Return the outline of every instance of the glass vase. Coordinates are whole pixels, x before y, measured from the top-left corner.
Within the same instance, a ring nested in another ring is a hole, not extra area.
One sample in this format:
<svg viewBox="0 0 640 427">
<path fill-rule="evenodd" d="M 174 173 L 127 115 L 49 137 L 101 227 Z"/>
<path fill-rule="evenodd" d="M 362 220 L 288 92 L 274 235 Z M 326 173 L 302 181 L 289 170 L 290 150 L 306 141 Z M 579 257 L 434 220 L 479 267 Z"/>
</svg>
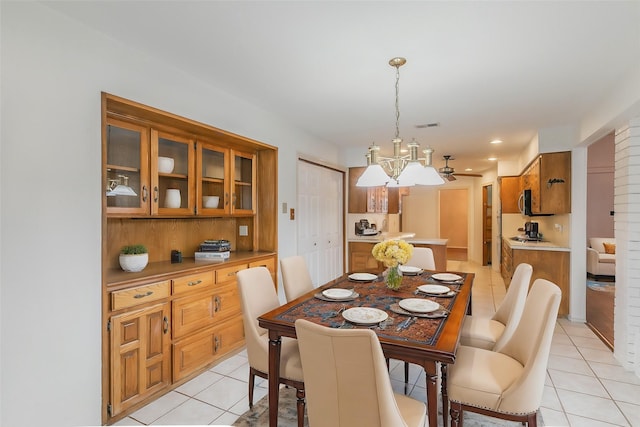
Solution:
<svg viewBox="0 0 640 427">
<path fill-rule="evenodd" d="M 402 282 L 402 273 L 398 265 L 394 267 L 389 267 L 387 268 L 384 280 L 387 287 L 388 288 L 395 291 L 399 290 Z"/>
</svg>

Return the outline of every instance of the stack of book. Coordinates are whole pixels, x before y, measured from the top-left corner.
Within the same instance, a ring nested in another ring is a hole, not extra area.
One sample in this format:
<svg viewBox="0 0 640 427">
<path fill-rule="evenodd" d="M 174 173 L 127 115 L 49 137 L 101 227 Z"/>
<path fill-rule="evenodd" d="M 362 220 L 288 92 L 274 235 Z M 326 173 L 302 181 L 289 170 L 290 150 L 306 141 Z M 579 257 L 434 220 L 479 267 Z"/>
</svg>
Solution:
<svg viewBox="0 0 640 427">
<path fill-rule="evenodd" d="M 195 252 L 195 260 L 218 261 L 223 261 L 229 258 L 230 254 L 230 242 L 227 240 L 205 240 L 201 245 L 200 243 L 199 251 Z"/>
</svg>

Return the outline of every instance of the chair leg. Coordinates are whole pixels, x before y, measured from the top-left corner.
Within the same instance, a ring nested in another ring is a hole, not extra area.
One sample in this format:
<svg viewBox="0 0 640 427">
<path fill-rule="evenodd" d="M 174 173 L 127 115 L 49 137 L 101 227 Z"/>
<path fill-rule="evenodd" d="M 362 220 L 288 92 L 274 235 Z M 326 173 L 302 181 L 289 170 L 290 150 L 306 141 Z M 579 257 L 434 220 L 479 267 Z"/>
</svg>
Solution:
<svg viewBox="0 0 640 427">
<path fill-rule="evenodd" d="M 451 418 L 451 427 L 462 427 L 463 425 L 463 417 L 461 405 L 455 402 L 451 404 L 450 414 Z"/>
<path fill-rule="evenodd" d="M 532 414 L 529 414 L 528 417 L 527 421 L 528 427 L 537 427 L 537 411 Z"/>
<path fill-rule="evenodd" d="M 408 362 L 404 362 L 404 376 L 405 384 L 407 384 L 409 379 L 409 364 Z"/>
<path fill-rule="evenodd" d="M 305 400 L 305 393 L 304 389 L 297 389 L 296 393 L 297 401 L 297 415 L 298 427 L 304 427 Z"/>
<path fill-rule="evenodd" d="M 253 369 L 254 368 L 250 368 L 249 377 L 249 388 L 248 392 L 249 404 L 249 408 L 252 409 L 253 405 L 254 384 L 255 382 L 255 373 Z"/>
</svg>

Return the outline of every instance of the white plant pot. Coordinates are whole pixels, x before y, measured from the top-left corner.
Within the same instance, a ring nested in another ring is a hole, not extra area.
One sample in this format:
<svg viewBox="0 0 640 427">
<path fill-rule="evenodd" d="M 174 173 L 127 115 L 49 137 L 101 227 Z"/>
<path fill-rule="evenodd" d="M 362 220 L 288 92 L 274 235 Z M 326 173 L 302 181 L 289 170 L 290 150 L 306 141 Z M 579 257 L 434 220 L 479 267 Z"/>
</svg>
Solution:
<svg viewBox="0 0 640 427">
<path fill-rule="evenodd" d="M 142 254 L 119 254 L 119 262 L 121 267 L 124 271 L 131 272 L 138 272 L 143 270 L 147 266 L 148 262 L 148 253 Z"/>
</svg>

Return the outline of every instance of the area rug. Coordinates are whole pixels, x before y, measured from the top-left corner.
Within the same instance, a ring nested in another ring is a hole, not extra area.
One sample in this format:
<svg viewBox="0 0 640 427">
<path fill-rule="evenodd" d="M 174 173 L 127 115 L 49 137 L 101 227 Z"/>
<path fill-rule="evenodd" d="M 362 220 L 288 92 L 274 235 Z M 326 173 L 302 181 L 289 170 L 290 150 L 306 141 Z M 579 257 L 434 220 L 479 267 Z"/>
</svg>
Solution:
<svg viewBox="0 0 640 427">
<path fill-rule="evenodd" d="M 281 388 L 280 393 L 278 424 L 279 427 L 297 427 L 297 418 L 295 389 L 291 388 Z M 259 427 L 268 426 L 269 415 L 268 406 L 268 396 L 265 396 L 249 410 L 239 417 L 233 425 L 237 427 Z M 464 412 L 464 427 L 522 427 L 522 423 L 500 420 L 468 412 Z M 438 399 L 438 426 L 442 427 L 442 416 L 441 399 Z M 544 426 L 541 414 L 538 410 L 538 426 Z M 305 413 L 305 426 L 308 426 L 308 421 Z"/>
</svg>

